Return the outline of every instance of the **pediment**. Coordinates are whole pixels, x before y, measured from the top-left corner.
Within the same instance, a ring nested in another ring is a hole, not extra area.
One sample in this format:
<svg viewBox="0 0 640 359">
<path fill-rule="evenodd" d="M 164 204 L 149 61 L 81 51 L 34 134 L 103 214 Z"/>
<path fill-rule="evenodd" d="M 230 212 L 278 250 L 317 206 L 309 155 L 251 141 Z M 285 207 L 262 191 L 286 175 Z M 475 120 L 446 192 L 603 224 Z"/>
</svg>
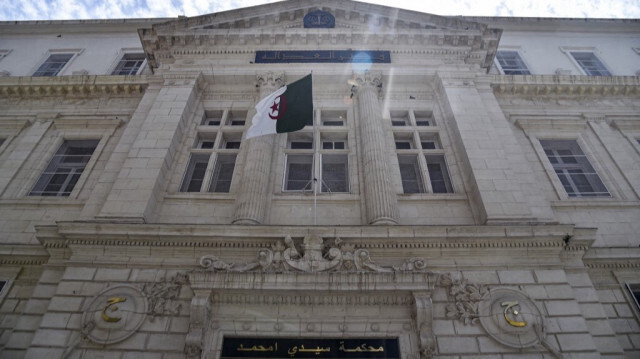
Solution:
<svg viewBox="0 0 640 359">
<path fill-rule="evenodd" d="M 175 60 L 174 55 L 211 54 L 222 51 L 253 51 L 276 47 L 281 50 L 292 49 L 298 50 L 313 44 L 327 49 L 374 48 L 383 47 L 387 50 L 408 51 L 426 51 L 444 56 L 466 54 L 466 61 L 480 63 L 481 67 L 488 68 L 493 60 L 502 30 L 489 28 L 486 24 L 470 21 L 460 17 L 448 17 L 347 0 L 290 0 L 193 17 L 183 17 L 163 23 L 153 25 L 151 29 L 138 29 L 140 38 L 152 69 L 157 68 L 161 62 L 171 62 Z"/>
<path fill-rule="evenodd" d="M 156 30 L 188 31 L 211 30 L 242 30 L 268 32 L 272 30 L 282 31 L 288 29 L 304 29 L 304 17 L 311 12 L 322 11 L 332 15 L 336 19 L 334 29 L 349 29 L 359 31 L 377 31 L 390 32 L 396 30 L 438 30 L 453 31 L 486 30 L 486 25 L 464 20 L 458 17 L 448 17 L 353 1 L 337 0 L 323 0 L 319 1 L 299 0 L 292 0 L 268 4 L 192 17 L 184 17 L 159 25 Z"/>
</svg>

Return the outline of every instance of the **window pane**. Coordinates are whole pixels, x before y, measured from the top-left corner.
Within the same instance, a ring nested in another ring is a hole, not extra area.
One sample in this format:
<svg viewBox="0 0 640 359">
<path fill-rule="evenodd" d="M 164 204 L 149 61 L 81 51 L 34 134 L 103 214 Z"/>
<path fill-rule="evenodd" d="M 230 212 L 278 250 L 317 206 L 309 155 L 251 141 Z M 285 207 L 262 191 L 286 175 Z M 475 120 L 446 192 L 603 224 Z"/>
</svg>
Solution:
<svg viewBox="0 0 640 359">
<path fill-rule="evenodd" d="M 539 140 L 564 189 L 570 197 L 579 197 L 610 196 L 608 191 L 583 152 L 575 140 Z"/>
<path fill-rule="evenodd" d="M 285 190 L 307 190 L 312 189 L 312 163 L 313 159 L 312 155 L 287 155 L 287 164 L 285 180 Z"/>
<path fill-rule="evenodd" d="M 418 162 L 416 156 L 398 156 L 400 173 L 402 182 L 403 189 L 404 193 L 424 193 L 424 188 L 421 175 L 420 175 Z"/>
<path fill-rule="evenodd" d="M 231 184 L 233 173 L 235 167 L 236 155 L 219 155 L 217 159 L 216 165 L 214 171 L 211 185 L 210 190 L 212 192 L 229 192 Z"/>
<path fill-rule="evenodd" d="M 29 195 L 42 196 L 69 196 L 85 168 L 100 140 L 67 140 L 61 146 L 51 160 L 45 170 L 41 175 Z"/>
<path fill-rule="evenodd" d="M 54 54 L 49 56 L 49 57 L 36 71 L 32 76 L 56 76 L 60 71 L 73 56 L 73 54 Z"/>
<path fill-rule="evenodd" d="M 425 158 L 427 162 L 427 167 L 433 192 L 434 193 L 452 193 L 453 191 L 445 160 L 443 155 L 426 155 Z"/>
<path fill-rule="evenodd" d="M 125 54 L 121 59 L 116 67 L 112 73 L 112 75 L 136 75 L 142 66 L 145 60 L 145 54 Z"/>
<path fill-rule="evenodd" d="M 577 62 L 587 75 L 592 76 L 611 76 L 611 73 L 607 70 L 602 62 L 596 57 L 594 53 L 590 52 L 571 52 L 571 54 Z"/>
<path fill-rule="evenodd" d="M 517 51 L 498 51 L 496 57 L 502 69 L 504 74 L 509 75 L 529 75 L 530 72 L 522 59 Z"/>
<path fill-rule="evenodd" d="M 185 175 L 181 188 L 181 192 L 200 192 L 205 175 L 209 159 L 209 154 L 196 154 L 191 156 Z"/>
<path fill-rule="evenodd" d="M 322 181 L 321 192 L 348 192 L 348 167 L 347 156 L 343 155 L 324 155 L 322 159 Z"/>
<path fill-rule="evenodd" d="M 411 142 L 407 141 L 396 141 L 395 143 L 396 149 L 411 149 Z"/>
</svg>

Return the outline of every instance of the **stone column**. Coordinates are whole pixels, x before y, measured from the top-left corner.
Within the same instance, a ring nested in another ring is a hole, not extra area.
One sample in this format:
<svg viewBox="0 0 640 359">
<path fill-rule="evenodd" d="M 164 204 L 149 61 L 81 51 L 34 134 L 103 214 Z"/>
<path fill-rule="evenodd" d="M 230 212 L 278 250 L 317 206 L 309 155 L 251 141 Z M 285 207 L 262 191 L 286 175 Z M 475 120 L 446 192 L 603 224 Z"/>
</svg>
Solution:
<svg viewBox="0 0 640 359">
<path fill-rule="evenodd" d="M 380 90 L 382 86 L 381 74 L 372 74 L 368 71 L 361 74 L 355 74 L 354 79 L 357 83 L 356 89 L 358 108 L 358 122 L 360 126 L 360 135 L 361 161 L 363 168 L 364 187 L 362 192 L 365 199 L 367 218 L 369 224 L 397 224 L 397 218 L 399 217 L 397 200 L 392 183 L 388 166 L 388 157 L 386 151 L 382 120 L 382 109 L 379 98 Z"/>
<path fill-rule="evenodd" d="M 266 200 L 268 193 L 268 187 L 272 161 L 272 155 L 274 143 L 276 135 L 264 135 L 249 139 L 244 141 L 241 151 L 245 153 L 244 167 L 240 179 L 239 190 L 237 194 L 232 224 L 263 224 L 266 205 Z M 284 74 L 268 72 L 257 76 L 256 80 L 259 87 L 259 100 L 273 92 L 284 84 Z"/>
</svg>

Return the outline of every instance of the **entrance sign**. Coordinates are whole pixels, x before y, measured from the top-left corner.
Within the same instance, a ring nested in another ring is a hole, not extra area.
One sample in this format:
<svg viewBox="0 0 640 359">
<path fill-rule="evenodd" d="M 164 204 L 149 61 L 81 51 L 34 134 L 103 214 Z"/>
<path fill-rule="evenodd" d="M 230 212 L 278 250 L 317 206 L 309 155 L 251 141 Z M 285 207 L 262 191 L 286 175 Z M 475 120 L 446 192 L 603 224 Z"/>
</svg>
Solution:
<svg viewBox="0 0 640 359">
<path fill-rule="evenodd" d="M 337 359 L 365 358 L 386 359 L 399 359 L 398 339 L 373 338 L 355 339 L 300 338 L 252 338 L 224 337 L 221 359 L 248 358 L 261 358 L 284 359 L 298 358 Z"/>
<path fill-rule="evenodd" d="M 364 50 L 318 50 L 304 51 L 256 51 L 255 63 L 390 63 L 390 51 Z"/>
</svg>

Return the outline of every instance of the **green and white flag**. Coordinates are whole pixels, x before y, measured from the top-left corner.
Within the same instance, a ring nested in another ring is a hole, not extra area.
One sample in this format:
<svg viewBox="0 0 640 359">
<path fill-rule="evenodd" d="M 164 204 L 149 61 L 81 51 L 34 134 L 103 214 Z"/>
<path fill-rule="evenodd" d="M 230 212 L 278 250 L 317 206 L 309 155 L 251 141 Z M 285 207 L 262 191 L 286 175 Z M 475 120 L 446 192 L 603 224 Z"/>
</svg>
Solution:
<svg viewBox="0 0 640 359">
<path fill-rule="evenodd" d="M 302 129 L 309 123 L 313 122 L 312 79 L 311 75 L 308 75 L 303 78 L 288 85 L 282 87 L 262 99 L 255 107 L 257 111 L 252 120 L 252 124 L 247 132 L 246 139 L 263 135 L 279 133 L 292 132 Z"/>
</svg>

